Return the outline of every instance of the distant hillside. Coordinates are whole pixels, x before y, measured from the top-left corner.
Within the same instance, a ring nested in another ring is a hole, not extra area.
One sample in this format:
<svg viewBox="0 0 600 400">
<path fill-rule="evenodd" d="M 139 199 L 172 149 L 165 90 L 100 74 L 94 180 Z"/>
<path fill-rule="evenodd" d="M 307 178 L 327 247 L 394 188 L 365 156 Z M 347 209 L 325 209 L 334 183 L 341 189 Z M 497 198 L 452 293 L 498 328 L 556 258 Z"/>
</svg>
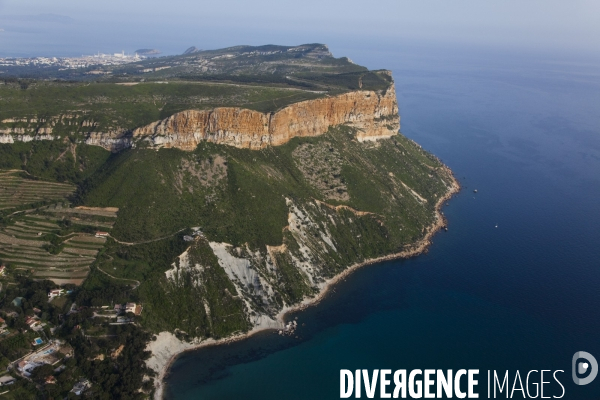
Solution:
<svg viewBox="0 0 600 400">
<path fill-rule="evenodd" d="M 187 55 L 199 52 L 200 50 L 195 47 L 196 46 L 191 46 L 183 52 L 183 55 Z"/>
<path fill-rule="evenodd" d="M 224 75 L 228 75 L 227 79 L 246 81 L 255 76 L 262 76 L 261 80 L 265 80 L 265 75 L 275 75 L 280 82 L 285 80 L 287 76 L 293 75 L 298 81 L 303 80 L 314 81 L 316 76 L 331 74 L 365 72 L 366 68 L 353 64 L 346 58 L 334 58 L 326 45 L 320 44 L 306 44 L 298 46 L 278 46 L 274 45 L 258 46 L 238 46 L 215 50 L 195 50 L 191 48 L 181 55 L 164 57 L 108 68 L 113 74 L 117 75 L 125 73 L 134 75 L 149 68 L 161 70 L 157 76 L 168 77 L 175 77 L 191 79 L 225 79 Z"/>
<path fill-rule="evenodd" d="M 344 91 L 362 88 L 380 89 L 389 84 L 379 76 L 366 68 L 352 63 L 347 57 L 335 58 L 325 44 L 306 44 L 297 46 L 279 46 L 275 45 L 255 46 L 238 46 L 214 50 L 200 50 L 190 46 L 183 55 L 155 57 L 132 63 L 117 65 L 100 65 L 87 68 L 69 69 L 42 66 L 6 67 L 2 77 L 31 78 L 55 78 L 77 81 L 127 82 L 176 80 L 220 82 L 257 83 L 322 91 Z M 139 49 L 138 54 L 144 51 L 157 51 L 152 49 Z"/>
<path fill-rule="evenodd" d="M 134 52 L 138 54 L 138 55 L 149 56 L 153 56 L 157 55 L 161 53 L 160 51 L 156 49 L 151 49 L 145 48 L 143 49 L 139 49 Z"/>
</svg>

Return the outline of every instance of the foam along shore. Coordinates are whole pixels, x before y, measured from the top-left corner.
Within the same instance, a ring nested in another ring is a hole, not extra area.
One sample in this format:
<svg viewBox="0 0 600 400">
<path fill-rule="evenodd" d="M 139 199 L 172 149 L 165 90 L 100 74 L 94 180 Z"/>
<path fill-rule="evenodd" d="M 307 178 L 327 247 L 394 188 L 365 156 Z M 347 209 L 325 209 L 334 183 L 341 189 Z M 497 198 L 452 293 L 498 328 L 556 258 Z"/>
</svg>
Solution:
<svg viewBox="0 0 600 400">
<path fill-rule="evenodd" d="M 245 339 L 261 331 L 272 329 L 283 329 L 285 325 L 285 316 L 289 313 L 317 304 L 321 301 L 335 284 L 344 279 L 360 267 L 381 262 L 414 257 L 426 251 L 431 243 L 432 236 L 446 226 L 446 220 L 441 211 L 441 206 L 460 190 L 460 185 L 448 168 L 449 175 L 452 179 L 447 192 L 437 201 L 435 209 L 435 222 L 428 227 L 423 238 L 401 252 L 371 259 L 353 265 L 327 281 L 317 296 L 306 299 L 302 302 L 293 306 L 282 309 L 275 320 L 265 317 L 251 330 L 245 333 L 231 336 L 227 338 L 216 340 L 211 338 L 199 341 L 185 342 L 178 339 L 172 332 L 162 332 L 157 335 L 157 339 L 149 343 L 147 349 L 153 353 L 147 363 L 148 367 L 158 372 L 158 376 L 155 380 L 155 400 L 162 400 L 164 392 L 164 380 L 171 365 L 179 355 L 185 352 L 199 349 L 203 347 L 226 344 Z"/>
</svg>

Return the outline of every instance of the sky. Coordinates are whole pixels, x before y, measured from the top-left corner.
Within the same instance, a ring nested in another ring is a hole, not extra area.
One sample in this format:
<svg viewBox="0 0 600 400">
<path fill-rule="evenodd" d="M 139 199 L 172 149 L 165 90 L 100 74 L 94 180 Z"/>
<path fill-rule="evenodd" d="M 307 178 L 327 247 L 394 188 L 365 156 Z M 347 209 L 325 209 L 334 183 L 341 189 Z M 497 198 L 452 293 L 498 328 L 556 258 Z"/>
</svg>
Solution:
<svg viewBox="0 0 600 400">
<path fill-rule="evenodd" d="M 0 56 L 74 55 L 122 51 L 131 52 L 141 48 L 156 48 L 164 54 L 177 54 L 192 46 L 208 49 L 237 45 L 327 43 L 333 51 L 358 47 L 381 47 L 394 44 L 452 46 L 459 45 L 543 51 L 569 51 L 593 54 L 600 50 L 600 0 L 384 0 L 358 1 L 304 0 L 300 1 L 278 0 L 221 0 L 217 1 L 189 0 L 0 0 Z"/>
</svg>

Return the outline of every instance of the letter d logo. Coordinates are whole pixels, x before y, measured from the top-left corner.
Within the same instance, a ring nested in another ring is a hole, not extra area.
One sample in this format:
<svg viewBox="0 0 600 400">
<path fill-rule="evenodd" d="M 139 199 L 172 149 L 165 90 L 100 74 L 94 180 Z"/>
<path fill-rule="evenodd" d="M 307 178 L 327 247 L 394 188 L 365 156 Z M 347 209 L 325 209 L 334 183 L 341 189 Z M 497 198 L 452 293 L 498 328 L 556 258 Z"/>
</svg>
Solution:
<svg viewBox="0 0 600 400">
<path fill-rule="evenodd" d="M 580 351 L 575 353 L 572 360 L 572 377 L 575 384 L 580 385 L 586 385 L 592 382 L 596 377 L 598 373 L 598 364 L 595 358 L 591 354 L 584 351 Z M 588 376 L 584 378 L 579 378 L 577 374 L 585 374 L 591 366 L 591 370 Z M 578 362 L 578 360 L 584 358 L 587 362 Z"/>
</svg>

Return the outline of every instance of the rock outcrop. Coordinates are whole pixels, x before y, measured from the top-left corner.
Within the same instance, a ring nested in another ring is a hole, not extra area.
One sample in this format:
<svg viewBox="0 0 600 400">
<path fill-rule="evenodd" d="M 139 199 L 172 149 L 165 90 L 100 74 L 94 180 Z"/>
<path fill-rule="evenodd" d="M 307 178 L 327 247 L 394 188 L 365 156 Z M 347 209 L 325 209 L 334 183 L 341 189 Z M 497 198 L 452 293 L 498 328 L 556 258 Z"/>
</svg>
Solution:
<svg viewBox="0 0 600 400">
<path fill-rule="evenodd" d="M 117 152 L 122 150 L 126 148 L 132 147 L 132 141 L 130 136 L 127 131 L 111 131 L 107 133 L 97 132 L 93 132 L 89 133 L 87 138 L 84 143 L 88 145 L 93 145 L 102 147 L 113 152 Z"/>
<path fill-rule="evenodd" d="M 17 142 L 28 142 L 42 140 L 54 140 L 55 138 L 54 136 L 41 134 L 42 135 L 36 135 L 20 134 L 16 135 L 4 134 L 0 134 L 0 143 L 5 144 L 11 144 Z"/>
<path fill-rule="evenodd" d="M 260 149 L 270 145 L 281 145 L 296 137 L 318 136 L 326 132 L 332 126 L 346 124 L 358 129 L 357 138 L 360 141 L 388 138 L 396 134 L 400 127 L 395 90 L 393 84 L 387 90 L 379 92 L 371 91 L 355 91 L 325 98 L 304 101 L 287 106 L 274 113 L 265 113 L 241 108 L 221 107 L 210 110 L 189 110 L 177 113 L 165 119 L 134 130 L 132 140 L 142 139 L 157 147 L 172 147 L 190 151 L 196 148 L 201 141 L 208 141 L 243 148 Z"/>
<path fill-rule="evenodd" d="M 238 147 L 255 149 L 265 147 L 269 142 L 269 123 L 270 115 L 246 109 L 229 107 L 220 107 L 210 110 L 189 110 L 177 113 L 165 119 L 134 130 L 133 135 L 134 140 L 142 139 L 150 142 L 153 146 L 169 148 L 173 147 L 189 151 L 194 150 L 201 141 L 206 141 Z"/>
<path fill-rule="evenodd" d="M 357 129 L 356 139 L 360 141 L 388 138 L 398 133 L 400 125 L 395 89 L 393 83 L 386 90 L 378 91 L 361 90 L 292 104 L 272 113 L 265 113 L 237 107 L 220 107 L 209 110 L 188 110 L 177 113 L 167 118 L 136 129 L 124 127 L 114 127 L 102 132 L 95 121 L 87 119 L 81 120 L 80 116 L 68 114 L 52 117 L 45 126 L 31 126 L 37 118 L 5 119 L 2 124 L 28 123 L 30 126 L 0 126 L 0 143 L 13 143 L 19 141 L 52 140 L 57 138 L 52 127 L 59 122 L 65 126 L 73 126 L 72 130 L 87 128 L 85 143 L 102 147 L 114 152 L 135 146 L 139 140 L 153 147 L 177 148 L 188 151 L 194 150 L 200 142 L 205 141 L 234 146 L 239 148 L 256 149 L 284 144 L 295 137 L 308 137 L 322 135 L 332 126 L 346 124 Z"/>
</svg>

